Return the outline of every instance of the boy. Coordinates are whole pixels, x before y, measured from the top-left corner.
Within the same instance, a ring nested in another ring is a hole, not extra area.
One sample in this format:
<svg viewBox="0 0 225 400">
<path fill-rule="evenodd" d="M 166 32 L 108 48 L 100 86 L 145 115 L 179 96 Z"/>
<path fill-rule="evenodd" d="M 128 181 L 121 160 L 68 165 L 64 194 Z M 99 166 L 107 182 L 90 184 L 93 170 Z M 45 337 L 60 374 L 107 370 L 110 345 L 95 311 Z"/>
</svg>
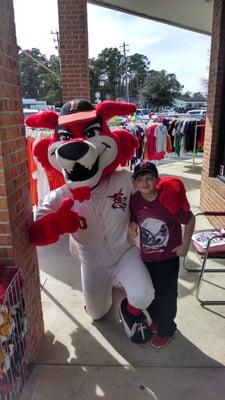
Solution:
<svg viewBox="0 0 225 400">
<path fill-rule="evenodd" d="M 137 164 L 132 175 L 134 186 L 137 191 L 131 198 L 130 204 L 131 216 L 131 220 L 139 226 L 140 232 L 140 247 L 141 255 L 150 273 L 155 290 L 155 298 L 148 308 L 152 323 L 150 327 L 151 332 L 157 334 L 152 341 L 152 346 L 156 348 L 162 348 L 169 344 L 176 331 L 176 324 L 174 321 L 177 310 L 177 289 L 179 266 L 179 257 L 186 255 L 188 250 L 195 223 L 195 218 L 191 211 L 186 212 L 182 210 L 176 214 L 172 214 L 159 202 L 159 192 L 157 189 L 157 184 L 159 180 L 157 167 L 152 163 L 147 161 Z M 183 240 L 182 236 L 181 224 L 185 225 Z M 133 236 L 137 235 L 137 230 L 133 224 Z"/>
</svg>

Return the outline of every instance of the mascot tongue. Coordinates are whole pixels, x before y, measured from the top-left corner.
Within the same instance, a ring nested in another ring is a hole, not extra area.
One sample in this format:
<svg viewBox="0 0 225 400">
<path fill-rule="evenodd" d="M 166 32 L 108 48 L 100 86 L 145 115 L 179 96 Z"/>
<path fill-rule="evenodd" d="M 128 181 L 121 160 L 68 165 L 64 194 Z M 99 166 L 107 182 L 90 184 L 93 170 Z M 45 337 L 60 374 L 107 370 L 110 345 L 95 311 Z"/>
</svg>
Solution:
<svg viewBox="0 0 225 400">
<path fill-rule="evenodd" d="M 84 202 L 82 201 L 89 200 L 90 198 L 90 196 L 91 190 L 89 186 L 84 186 L 84 187 L 72 189 L 70 189 L 71 192 L 74 200 L 78 200 L 80 202 Z"/>
</svg>

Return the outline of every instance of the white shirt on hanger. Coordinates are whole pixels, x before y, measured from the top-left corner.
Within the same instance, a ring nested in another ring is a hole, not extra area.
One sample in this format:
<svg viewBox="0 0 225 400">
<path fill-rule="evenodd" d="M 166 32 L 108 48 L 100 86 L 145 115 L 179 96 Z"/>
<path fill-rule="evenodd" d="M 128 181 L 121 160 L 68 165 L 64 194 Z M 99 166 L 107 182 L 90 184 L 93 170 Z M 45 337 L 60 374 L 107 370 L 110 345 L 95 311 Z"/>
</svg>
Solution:
<svg viewBox="0 0 225 400">
<path fill-rule="evenodd" d="M 156 127 L 155 131 L 156 141 L 156 152 L 158 153 L 162 151 L 166 151 L 167 135 L 167 127 L 161 123 Z"/>
</svg>

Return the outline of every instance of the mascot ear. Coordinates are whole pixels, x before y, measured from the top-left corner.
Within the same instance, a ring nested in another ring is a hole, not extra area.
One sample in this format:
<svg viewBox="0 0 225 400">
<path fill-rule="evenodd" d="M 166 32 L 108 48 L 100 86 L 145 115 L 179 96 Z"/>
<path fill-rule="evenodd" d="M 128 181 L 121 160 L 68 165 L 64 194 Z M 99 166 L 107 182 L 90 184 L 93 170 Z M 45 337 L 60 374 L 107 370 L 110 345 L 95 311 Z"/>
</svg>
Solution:
<svg viewBox="0 0 225 400">
<path fill-rule="evenodd" d="M 55 128 L 58 123 L 58 114 L 55 112 L 51 110 L 47 110 L 49 111 L 44 111 L 37 114 L 34 114 L 30 116 L 25 119 L 25 124 L 30 127 L 35 128 L 42 128 L 55 129 Z"/>
<path fill-rule="evenodd" d="M 180 210 L 189 211 L 190 209 L 190 205 L 187 199 L 186 195 L 186 191 L 183 183 L 180 179 L 173 177 L 165 177 L 160 179 L 158 185 L 157 183 L 157 188 L 160 192 L 159 200 L 162 205 L 172 214 L 177 214 Z"/>
<path fill-rule="evenodd" d="M 34 146 L 33 150 L 33 154 L 41 164 L 44 169 L 48 170 L 52 169 L 52 167 L 48 160 L 48 147 L 51 142 L 52 142 L 52 138 L 48 138 L 47 137 L 40 139 Z"/>
<path fill-rule="evenodd" d="M 131 103 L 122 102 L 108 101 L 102 101 L 104 102 L 97 104 L 96 109 L 97 115 L 102 117 L 106 121 L 110 119 L 114 116 L 118 116 L 129 115 L 134 113 L 136 109 L 135 105 Z"/>
<path fill-rule="evenodd" d="M 119 141 L 119 147 L 120 165 L 122 166 L 126 166 L 128 160 L 130 160 L 134 154 L 136 148 L 138 148 L 138 142 L 136 138 L 131 133 L 126 130 L 122 129 L 113 131 L 114 136 L 115 135 L 116 135 Z"/>
</svg>

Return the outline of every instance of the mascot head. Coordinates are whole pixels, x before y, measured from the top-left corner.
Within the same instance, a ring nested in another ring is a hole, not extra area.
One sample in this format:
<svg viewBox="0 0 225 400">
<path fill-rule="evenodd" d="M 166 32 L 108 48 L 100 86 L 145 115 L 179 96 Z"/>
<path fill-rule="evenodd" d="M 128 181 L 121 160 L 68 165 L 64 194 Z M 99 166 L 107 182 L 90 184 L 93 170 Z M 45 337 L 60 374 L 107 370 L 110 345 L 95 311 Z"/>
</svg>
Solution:
<svg viewBox="0 0 225 400">
<path fill-rule="evenodd" d="M 68 185 L 73 194 L 74 199 L 83 200 L 90 197 L 90 191 L 97 186 L 102 178 L 112 173 L 119 165 L 124 166 L 133 155 L 135 150 L 138 146 L 136 138 L 126 130 L 122 129 L 110 131 L 107 121 L 114 116 L 128 115 L 134 113 L 135 109 L 135 105 L 128 103 L 124 103 L 109 101 L 105 101 L 99 104 L 95 107 L 87 101 L 82 99 L 75 99 L 63 105 L 59 115 L 53 111 L 45 111 L 28 117 L 25 121 L 26 125 L 35 128 L 39 127 L 53 129 L 54 131 L 52 138 L 44 138 L 39 141 L 34 148 L 34 154 L 45 169 L 49 170 L 53 169 L 63 175 L 65 181 Z"/>
</svg>

